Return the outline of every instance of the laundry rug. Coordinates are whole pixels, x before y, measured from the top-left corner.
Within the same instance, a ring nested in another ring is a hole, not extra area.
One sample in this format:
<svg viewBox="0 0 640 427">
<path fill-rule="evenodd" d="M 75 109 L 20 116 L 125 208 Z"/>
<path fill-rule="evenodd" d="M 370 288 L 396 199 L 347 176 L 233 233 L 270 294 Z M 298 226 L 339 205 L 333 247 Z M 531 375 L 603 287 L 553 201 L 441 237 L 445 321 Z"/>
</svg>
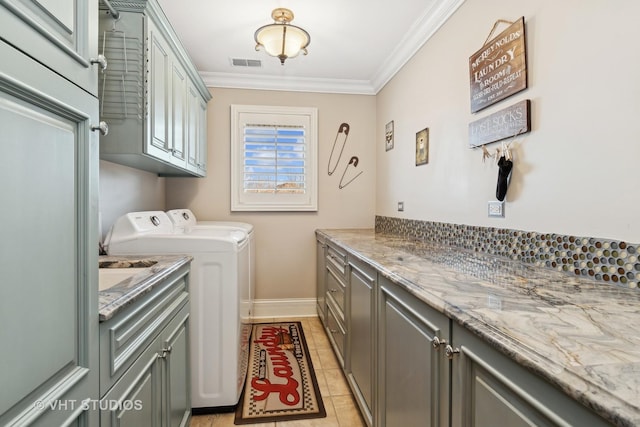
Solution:
<svg viewBox="0 0 640 427">
<path fill-rule="evenodd" d="M 302 328 L 301 322 L 280 322 L 253 325 L 252 338 L 249 359 L 249 369 L 244 389 L 235 416 L 234 424 L 246 424 L 326 417 L 325 411 Z"/>
</svg>

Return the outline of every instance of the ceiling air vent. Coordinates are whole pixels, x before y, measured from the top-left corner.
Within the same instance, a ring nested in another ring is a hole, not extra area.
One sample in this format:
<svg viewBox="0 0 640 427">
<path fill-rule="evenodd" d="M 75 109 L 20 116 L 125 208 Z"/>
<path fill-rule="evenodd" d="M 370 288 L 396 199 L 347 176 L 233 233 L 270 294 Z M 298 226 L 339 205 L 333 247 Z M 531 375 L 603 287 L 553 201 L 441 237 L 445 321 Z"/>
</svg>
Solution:
<svg viewBox="0 0 640 427">
<path fill-rule="evenodd" d="M 236 58 L 232 58 L 231 60 L 232 66 L 237 67 L 261 67 L 261 60 L 249 59 Z"/>
</svg>

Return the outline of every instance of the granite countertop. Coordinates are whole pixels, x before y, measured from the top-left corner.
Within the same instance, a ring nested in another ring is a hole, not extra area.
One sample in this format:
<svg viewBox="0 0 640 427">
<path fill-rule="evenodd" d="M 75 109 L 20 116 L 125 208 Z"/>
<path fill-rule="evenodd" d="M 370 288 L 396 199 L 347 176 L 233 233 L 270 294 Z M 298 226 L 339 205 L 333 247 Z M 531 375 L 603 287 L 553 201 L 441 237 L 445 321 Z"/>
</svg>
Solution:
<svg viewBox="0 0 640 427">
<path fill-rule="evenodd" d="M 478 335 L 495 348 L 545 379 L 616 425 L 623 426 L 640 426 L 640 335 L 636 321 L 640 320 L 640 290 L 626 288 L 498 257 L 432 243 L 376 233 L 372 230 L 347 229 L 343 230 L 317 230 L 326 238 L 346 248 L 418 298 Z"/>
<path fill-rule="evenodd" d="M 192 257 L 184 255 L 145 256 L 137 255 L 135 256 L 99 256 L 99 263 L 102 268 L 145 268 L 132 276 L 105 290 L 99 291 L 99 320 L 102 322 L 110 319 L 116 314 L 148 293 L 163 282 L 166 277 L 184 265 L 192 262 Z"/>
</svg>

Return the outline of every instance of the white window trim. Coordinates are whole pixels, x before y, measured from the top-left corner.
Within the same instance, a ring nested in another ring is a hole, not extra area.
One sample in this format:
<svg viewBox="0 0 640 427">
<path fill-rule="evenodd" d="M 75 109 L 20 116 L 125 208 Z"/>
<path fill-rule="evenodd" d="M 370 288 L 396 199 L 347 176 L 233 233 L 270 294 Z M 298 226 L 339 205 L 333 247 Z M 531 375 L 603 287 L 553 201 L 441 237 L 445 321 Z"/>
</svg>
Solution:
<svg viewBox="0 0 640 427">
<path fill-rule="evenodd" d="M 318 211 L 318 129 L 317 108 L 307 107 L 265 106 L 251 105 L 231 105 L 231 211 Z M 295 120 L 297 115 L 304 120 L 308 121 L 309 127 L 305 137 L 308 149 L 309 162 L 307 164 L 308 169 L 306 177 L 309 191 L 302 195 L 286 194 L 245 194 L 243 190 L 243 175 L 244 171 L 243 158 L 244 143 L 243 138 L 243 124 L 245 115 L 265 115 L 260 124 L 286 124 L 269 121 L 278 120 L 278 116 Z"/>
</svg>

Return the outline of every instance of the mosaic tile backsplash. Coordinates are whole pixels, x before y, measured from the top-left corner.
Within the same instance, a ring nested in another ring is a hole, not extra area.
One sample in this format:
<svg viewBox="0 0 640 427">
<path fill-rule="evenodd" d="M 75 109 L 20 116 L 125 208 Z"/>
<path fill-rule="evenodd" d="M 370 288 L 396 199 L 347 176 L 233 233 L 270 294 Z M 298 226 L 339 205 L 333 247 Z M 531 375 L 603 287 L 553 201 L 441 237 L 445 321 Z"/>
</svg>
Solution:
<svg viewBox="0 0 640 427">
<path fill-rule="evenodd" d="M 478 252 L 502 256 L 543 267 L 551 268 L 571 274 L 586 276 L 602 281 L 637 289 L 640 280 L 640 262 L 638 258 L 639 245 L 625 242 L 588 237 L 583 237 L 499 228 L 435 222 L 380 216 L 375 217 L 375 233 L 399 235 L 404 237 L 436 242 Z"/>
</svg>

